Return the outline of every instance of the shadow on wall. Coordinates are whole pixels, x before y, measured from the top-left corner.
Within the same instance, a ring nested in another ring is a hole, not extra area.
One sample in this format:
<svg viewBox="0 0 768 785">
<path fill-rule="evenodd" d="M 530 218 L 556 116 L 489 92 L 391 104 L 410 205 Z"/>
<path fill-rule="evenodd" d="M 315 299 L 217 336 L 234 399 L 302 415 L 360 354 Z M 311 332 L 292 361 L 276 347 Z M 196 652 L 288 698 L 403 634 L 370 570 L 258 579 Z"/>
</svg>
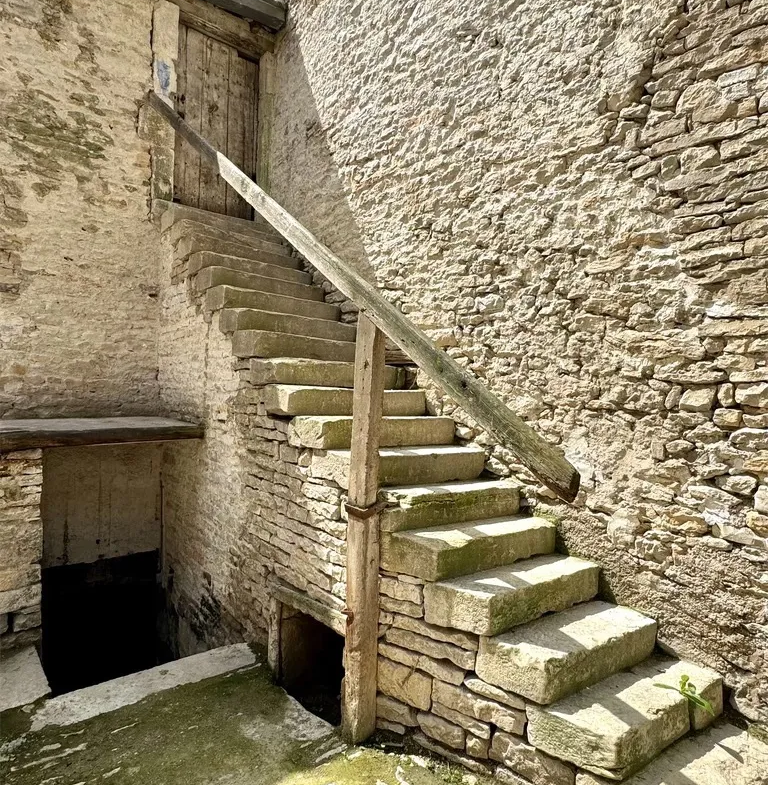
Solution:
<svg viewBox="0 0 768 785">
<path fill-rule="evenodd" d="M 274 64 L 279 101 L 281 91 L 290 97 L 286 98 L 290 118 L 283 118 L 282 135 L 272 135 L 269 153 L 269 192 L 280 204 L 297 218 L 347 264 L 370 281 L 375 280 L 375 271 L 368 255 L 358 223 L 348 203 L 348 190 L 339 175 L 340 166 L 334 158 L 334 144 L 320 118 L 301 50 L 295 35 L 283 38 L 283 45 L 291 51 Z M 276 125 L 274 116 L 263 121 Z M 279 165 L 279 178 L 271 176 Z"/>
</svg>

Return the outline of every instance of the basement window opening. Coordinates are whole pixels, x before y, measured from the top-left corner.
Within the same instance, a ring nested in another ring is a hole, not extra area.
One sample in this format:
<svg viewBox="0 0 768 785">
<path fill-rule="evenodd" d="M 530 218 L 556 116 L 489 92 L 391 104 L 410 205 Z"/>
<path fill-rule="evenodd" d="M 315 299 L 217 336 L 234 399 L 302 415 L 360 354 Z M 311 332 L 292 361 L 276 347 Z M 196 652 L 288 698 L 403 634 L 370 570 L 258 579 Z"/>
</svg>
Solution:
<svg viewBox="0 0 768 785">
<path fill-rule="evenodd" d="M 335 726 L 341 724 L 341 685 L 344 674 L 344 638 L 323 624 L 307 614 L 290 610 L 284 605 L 280 636 L 280 685 L 306 709 Z"/>
</svg>

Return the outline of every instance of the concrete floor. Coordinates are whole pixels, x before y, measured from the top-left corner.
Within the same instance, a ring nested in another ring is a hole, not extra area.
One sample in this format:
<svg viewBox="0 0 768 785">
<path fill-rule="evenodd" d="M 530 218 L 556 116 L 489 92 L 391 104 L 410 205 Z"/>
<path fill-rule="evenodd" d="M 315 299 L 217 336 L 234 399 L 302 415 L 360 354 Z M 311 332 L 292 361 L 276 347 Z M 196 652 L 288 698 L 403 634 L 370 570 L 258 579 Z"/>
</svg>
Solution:
<svg viewBox="0 0 768 785">
<path fill-rule="evenodd" d="M 161 785 L 407 785 L 487 785 L 490 781 L 421 754 L 410 754 L 380 746 L 346 748 L 334 728 L 307 712 L 281 689 L 273 685 L 266 665 L 258 656 L 249 664 L 234 671 L 144 695 L 126 680 L 117 692 L 131 686 L 130 704 L 115 699 L 116 688 L 103 686 L 68 702 L 60 698 L 5 712 L 0 718 L 0 781 L 5 785 Z M 92 708 L 102 701 L 104 710 Z"/>
</svg>

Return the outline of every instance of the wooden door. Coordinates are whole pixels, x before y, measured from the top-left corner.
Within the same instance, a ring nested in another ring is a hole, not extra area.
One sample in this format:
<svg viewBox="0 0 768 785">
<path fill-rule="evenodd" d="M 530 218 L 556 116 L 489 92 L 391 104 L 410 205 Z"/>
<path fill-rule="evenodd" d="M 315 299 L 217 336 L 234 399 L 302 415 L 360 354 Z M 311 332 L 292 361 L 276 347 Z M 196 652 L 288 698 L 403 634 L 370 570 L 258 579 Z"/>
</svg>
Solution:
<svg viewBox="0 0 768 785">
<path fill-rule="evenodd" d="M 208 141 L 250 176 L 254 177 L 256 170 L 258 63 L 246 58 L 234 48 L 182 23 L 179 39 L 177 110 Z M 252 208 L 205 163 L 201 163 L 199 154 L 177 135 L 175 152 L 174 201 L 213 212 L 244 218 L 252 218 Z"/>
</svg>

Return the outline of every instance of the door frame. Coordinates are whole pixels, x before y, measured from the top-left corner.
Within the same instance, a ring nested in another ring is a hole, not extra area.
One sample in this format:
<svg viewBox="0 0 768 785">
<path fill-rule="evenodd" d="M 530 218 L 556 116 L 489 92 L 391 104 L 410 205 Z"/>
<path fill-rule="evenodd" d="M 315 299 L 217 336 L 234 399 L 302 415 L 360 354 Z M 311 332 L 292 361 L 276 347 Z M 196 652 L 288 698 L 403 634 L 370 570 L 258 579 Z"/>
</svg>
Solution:
<svg viewBox="0 0 768 785">
<path fill-rule="evenodd" d="M 256 182 L 267 191 L 269 186 L 268 153 L 271 120 L 274 104 L 274 50 L 276 39 L 275 33 L 227 12 L 202 0 L 154 0 L 151 35 L 153 90 L 174 108 L 177 86 L 176 62 L 179 54 L 179 25 L 183 24 L 236 49 L 248 58 L 257 61 L 259 66 L 259 92 L 257 106 Z M 140 115 L 140 133 L 149 141 L 151 150 L 151 174 L 150 193 L 153 219 L 157 220 L 173 201 L 175 158 L 175 133 L 166 122 L 144 105 Z"/>
</svg>

